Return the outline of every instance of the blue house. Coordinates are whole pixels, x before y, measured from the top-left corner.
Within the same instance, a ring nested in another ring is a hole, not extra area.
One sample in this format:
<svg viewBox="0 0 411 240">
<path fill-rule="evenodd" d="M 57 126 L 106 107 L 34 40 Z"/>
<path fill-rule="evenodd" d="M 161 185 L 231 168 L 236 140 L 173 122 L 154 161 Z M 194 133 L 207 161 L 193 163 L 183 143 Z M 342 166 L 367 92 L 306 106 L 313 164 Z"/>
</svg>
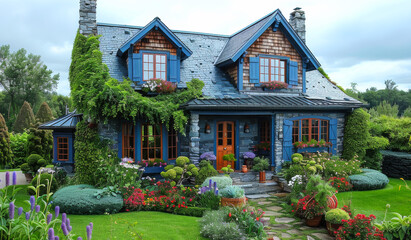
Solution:
<svg viewBox="0 0 411 240">
<path fill-rule="evenodd" d="M 132 80 L 135 91 L 141 91 L 143 83 L 153 78 L 165 80 L 174 83 L 181 89 L 186 88 L 186 83 L 195 77 L 204 82 L 203 98 L 190 101 L 181 106 L 189 113 L 190 119 L 184 136 L 159 124 L 148 123 L 141 119 L 134 122 L 128 122 L 122 119 L 112 119 L 106 124 L 99 124 L 100 138 L 111 139 L 119 157 L 129 157 L 136 161 L 160 159 L 171 163 L 178 156 L 183 155 L 188 156 L 193 162 L 198 163 L 200 154 L 213 151 L 217 158 L 216 164 L 217 170 L 230 163 L 221 159 L 224 154 L 233 153 L 239 161 L 232 163 L 237 170 L 241 168 L 243 152 L 254 151 L 269 158 L 272 169 L 280 170 L 283 161 L 289 161 L 292 153 L 323 151 L 339 154 L 342 150 L 342 145 L 345 117 L 356 108 L 361 107 L 361 103 L 347 95 L 317 70 L 321 65 L 305 43 L 305 13 L 299 8 L 294 9 L 288 21 L 278 9 L 231 35 L 227 35 L 171 30 L 159 18 L 155 18 L 143 27 L 103 23 L 97 23 L 95 17 L 95 0 L 89 4 L 80 4 L 80 34 L 100 34 L 100 49 L 103 54 L 103 61 L 109 68 L 111 76 L 121 82 L 125 78 Z M 314 140 L 325 144 L 296 148 L 298 142 L 306 143 Z"/>
</svg>

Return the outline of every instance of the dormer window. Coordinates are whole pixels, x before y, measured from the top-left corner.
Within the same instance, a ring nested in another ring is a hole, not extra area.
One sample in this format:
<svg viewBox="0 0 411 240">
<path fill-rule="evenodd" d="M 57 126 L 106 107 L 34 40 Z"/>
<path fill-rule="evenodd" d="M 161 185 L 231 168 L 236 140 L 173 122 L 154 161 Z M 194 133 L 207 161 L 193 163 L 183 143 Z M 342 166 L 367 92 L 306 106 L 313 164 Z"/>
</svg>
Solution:
<svg viewBox="0 0 411 240">
<path fill-rule="evenodd" d="M 143 56 L 143 81 L 147 81 L 151 79 L 156 79 L 167 80 L 167 55 L 165 54 L 156 54 L 144 53 Z"/>
<path fill-rule="evenodd" d="M 286 60 L 284 60 L 273 58 L 260 57 L 260 83 L 262 83 L 274 81 L 278 81 L 285 82 L 286 80 Z"/>
</svg>

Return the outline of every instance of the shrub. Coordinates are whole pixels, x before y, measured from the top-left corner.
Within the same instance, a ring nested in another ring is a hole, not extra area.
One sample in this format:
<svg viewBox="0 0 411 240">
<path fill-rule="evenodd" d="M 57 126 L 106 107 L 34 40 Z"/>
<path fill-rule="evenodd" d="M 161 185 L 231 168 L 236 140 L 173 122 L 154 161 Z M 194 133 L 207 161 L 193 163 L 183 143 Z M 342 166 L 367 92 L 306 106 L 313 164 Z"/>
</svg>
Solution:
<svg viewBox="0 0 411 240">
<path fill-rule="evenodd" d="M 233 181 L 232 180 L 230 177 L 224 176 L 215 176 L 213 177 L 209 177 L 203 182 L 201 186 L 207 186 L 209 185 L 209 181 L 212 180 L 212 181 L 217 183 L 218 188 L 221 190 L 227 187 L 227 186 L 231 186 Z"/>
<path fill-rule="evenodd" d="M 387 138 L 389 141 L 389 146 L 387 147 L 389 150 L 411 152 L 411 145 L 408 144 L 411 133 L 411 118 L 407 117 L 397 118 L 385 116 L 381 116 L 373 119 L 370 123 L 370 132 L 372 136 L 383 137 Z"/>
<path fill-rule="evenodd" d="M 365 157 L 364 157 L 362 165 L 364 168 L 368 168 L 377 170 L 381 170 L 381 168 L 383 157 L 381 153 L 380 152 L 381 149 L 385 149 L 389 144 L 389 142 L 387 138 L 381 137 L 370 137 L 369 139 Z"/>
<path fill-rule="evenodd" d="M 58 184 L 55 178 L 52 179 L 52 174 L 42 173 L 33 178 L 30 184 L 35 188 L 38 186 L 38 180 L 40 184 L 39 193 L 41 195 L 43 195 L 47 193 L 47 187 L 48 183 L 51 183 L 50 188 L 50 192 L 54 192 L 53 193 L 58 189 Z M 27 191 L 29 195 L 33 195 L 36 193 L 31 188 L 27 188 Z M 40 180 L 37 179 L 40 177 Z M 45 186 L 40 186 L 43 185 Z"/>
<path fill-rule="evenodd" d="M 361 191 L 366 190 L 370 190 L 381 189 L 385 187 L 388 183 L 389 181 L 388 177 L 384 174 L 378 171 L 370 169 L 363 169 L 363 173 L 361 174 L 353 175 L 349 176 L 349 180 L 353 185 L 353 189 Z"/>
<path fill-rule="evenodd" d="M 254 164 L 252 169 L 255 171 L 259 171 L 258 172 L 266 170 L 269 168 L 269 162 L 268 158 L 262 157 L 258 157 L 254 158 Z"/>
<path fill-rule="evenodd" d="M 39 124 L 35 124 L 30 127 L 30 128 L 28 132 L 28 137 L 27 148 L 29 153 L 32 154 L 38 154 L 43 157 L 46 161 L 47 163 L 51 163 L 52 162 L 53 154 L 53 140 L 52 131 L 50 130 L 42 130 L 37 128 Z"/>
<path fill-rule="evenodd" d="M 23 172 L 24 173 L 30 172 L 34 174 L 37 174 L 39 168 L 44 167 L 47 165 L 46 162 L 40 155 L 36 154 L 31 154 L 27 159 L 27 163 L 22 164 L 21 169 Z"/>
<path fill-rule="evenodd" d="M 202 217 L 207 210 L 209 210 L 209 208 L 199 207 L 189 207 L 185 208 L 179 208 L 175 209 L 175 213 L 181 215 L 191 216 L 198 217 Z"/>
<path fill-rule="evenodd" d="M 77 124 L 76 128 L 74 146 L 75 151 L 76 173 L 76 178 L 80 184 L 81 183 L 95 185 L 96 183 L 95 172 L 98 167 L 98 164 L 100 152 L 100 148 L 98 146 L 100 141 L 99 138 L 97 128 L 90 124 L 90 126 L 84 121 L 82 121 Z"/>
<path fill-rule="evenodd" d="M 206 160 L 202 160 L 199 165 L 200 169 L 198 174 L 196 177 L 196 183 L 199 184 L 203 183 L 205 179 L 209 178 L 207 177 L 217 176 L 218 174 L 218 173 L 210 163 L 210 162 Z"/>
<path fill-rule="evenodd" d="M 227 154 L 223 155 L 223 160 L 226 161 L 237 161 L 237 160 L 234 155 L 235 154 L 230 153 L 232 154 Z"/>
<path fill-rule="evenodd" d="M 23 130 L 30 128 L 31 124 L 35 123 L 35 119 L 33 111 L 28 102 L 24 101 L 24 102 L 20 110 L 15 122 L 13 126 L 13 131 L 17 133 L 21 133 L 25 131 Z"/>
<path fill-rule="evenodd" d="M 161 176 L 167 179 L 174 181 L 170 184 L 180 186 L 184 180 L 188 179 L 188 178 L 197 176 L 198 174 L 198 169 L 194 164 L 190 164 L 190 162 L 189 158 L 182 156 L 181 156 L 176 159 L 176 165 L 168 165 L 165 170 L 166 171 L 161 172 Z"/>
<path fill-rule="evenodd" d="M 13 154 L 10 145 L 10 138 L 6 124 L 4 119 L 2 115 L 0 113 L 0 165 L 3 169 L 6 164 L 8 164 L 7 165 L 11 163 Z"/>
<path fill-rule="evenodd" d="M 396 216 L 387 221 L 385 219 L 386 215 L 385 213 L 384 221 L 379 224 L 376 223 L 375 226 L 379 228 L 380 230 L 384 232 L 384 237 L 387 239 L 402 240 L 406 240 L 411 238 L 411 215 L 407 216 L 403 216 L 398 213 L 393 212 L 392 214 Z"/>
<path fill-rule="evenodd" d="M 57 191 L 52 197 L 53 205 L 60 206 L 61 211 L 72 214 L 86 215 L 101 214 L 108 213 L 113 214 L 119 212 L 123 205 L 123 198 L 119 195 L 114 196 L 110 195 L 105 195 L 98 200 L 95 195 L 99 190 L 90 185 L 81 184 L 83 185 L 75 185 L 62 188 Z"/>
<path fill-rule="evenodd" d="M 291 158 L 293 163 L 300 163 L 303 159 L 303 155 L 299 153 L 296 153 L 292 154 Z"/>
<path fill-rule="evenodd" d="M 333 224 L 342 224 L 342 219 L 346 220 L 350 219 L 350 217 L 348 213 L 342 209 L 336 208 L 334 209 L 332 209 L 326 212 L 325 216 L 325 220 Z"/>
<path fill-rule="evenodd" d="M 365 155 L 365 150 L 367 146 L 367 142 L 369 137 L 369 128 L 368 123 L 371 116 L 363 109 L 360 108 L 355 110 L 347 117 L 344 132 L 343 150 L 342 157 L 345 159 L 350 160 L 352 159 L 357 155 L 361 161 Z"/>
<path fill-rule="evenodd" d="M 219 207 L 221 199 L 219 196 L 212 191 L 207 191 L 199 195 L 198 204 L 198 206 L 209 209 L 217 210 Z"/>
<path fill-rule="evenodd" d="M 15 133 L 15 134 L 11 133 L 10 136 L 10 146 L 13 153 L 13 157 L 12 161 L 10 165 L 11 168 L 19 168 L 22 164 L 26 163 L 27 153 L 28 153 L 27 148 L 28 134 L 27 132 L 23 132 L 22 134 Z"/>
<path fill-rule="evenodd" d="M 374 225 L 373 227 L 373 222 L 376 218 L 373 214 L 368 217 L 362 214 L 358 214 L 352 219 L 346 220 L 342 220 L 343 226 L 339 228 L 336 232 L 336 240 L 355 239 L 367 239 L 371 240 L 376 239 L 384 239 L 382 231 L 378 230 Z"/>
<path fill-rule="evenodd" d="M 204 237 L 211 239 L 218 240 L 234 240 L 245 239 L 245 235 L 244 233 L 235 222 L 230 222 L 224 221 L 228 214 L 226 210 L 220 210 L 214 211 L 205 212 L 204 216 L 200 220 L 200 234 Z"/>
<path fill-rule="evenodd" d="M 343 177 L 341 178 L 336 177 L 332 177 L 328 180 L 330 184 L 330 185 L 337 189 L 339 193 L 340 192 L 350 191 L 352 188 L 353 187 L 347 179 Z"/>
<path fill-rule="evenodd" d="M 216 161 L 216 157 L 213 152 L 206 152 L 200 155 L 200 160 L 215 161 Z"/>
<path fill-rule="evenodd" d="M 232 169 L 230 164 L 229 164 L 226 166 L 221 168 L 221 171 L 225 174 L 227 175 L 228 173 L 228 175 L 233 172 L 234 172 L 234 169 Z"/>
<path fill-rule="evenodd" d="M 43 102 L 40 107 L 35 117 L 38 123 L 45 123 L 49 121 L 53 120 L 53 116 L 52 111 L 49 106 L 46 102 Z"/>
<path fill-rule="evenodd" d="M 232 185 L 230 186 L 229 186 L 220 191 L 219 192 L 222 197 L 227 198 L 242 198 L 245 196 L 244 191 L 244 189 L 238 186 Z"/>
</svg>

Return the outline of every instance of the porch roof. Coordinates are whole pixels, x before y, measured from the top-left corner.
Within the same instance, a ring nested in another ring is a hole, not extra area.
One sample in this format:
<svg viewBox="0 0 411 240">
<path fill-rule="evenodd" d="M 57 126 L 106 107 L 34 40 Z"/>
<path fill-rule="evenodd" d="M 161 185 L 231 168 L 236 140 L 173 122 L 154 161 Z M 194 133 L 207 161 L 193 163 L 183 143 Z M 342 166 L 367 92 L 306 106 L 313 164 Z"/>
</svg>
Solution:
<svg viewBox="0 0 411 240">
<path fill-rule="evenodd" d="M 190 101 L 184 105 L 182 107 L 188 110 L 349 110 L 356 108 L 363 107 L 364 104 L 356 102 L 345 100 L 340 101 L 323 99 L 313 99 L 303 96 L 289 96 L 267 95 L 258 95 L 254 96 L 248 96 L 248 98 L 237 98 L 215 99 L 197 99 Z"/>
<path fill-rule="evenodd" d="M 45 123 L 40 125 L 38 128 L 41 129 L 52 129 L 50 130 L 59 129 L 75 129 L 77 124 L 81 119 L 83 114 L 77 114 L 75 109 L 74 111 L 64 116 L 54 120 Z"/>
</svg>

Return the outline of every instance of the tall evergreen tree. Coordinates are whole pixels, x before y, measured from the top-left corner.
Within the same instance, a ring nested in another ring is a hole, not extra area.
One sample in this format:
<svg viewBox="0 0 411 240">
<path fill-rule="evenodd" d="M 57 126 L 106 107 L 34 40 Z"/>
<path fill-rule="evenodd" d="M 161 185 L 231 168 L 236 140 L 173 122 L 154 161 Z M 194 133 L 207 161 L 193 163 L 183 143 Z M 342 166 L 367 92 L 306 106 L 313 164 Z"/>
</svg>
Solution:
<svg viewBox="0 0 411 240">
<path fill-rule="evenodd" d="M 10 146 L 10 137 L 8 131 L 8 129 L 6 125 L 5 120 L 2 114 L 0 114 L 0 167 L 3 168 L 12 161 L 12 152 Z"/>
<path fill-rule="evenodd" d="M 44 123 L 53 120 L 53 116 L 52 111 L 49 106 L 46 102 L 43 102 L 38 111 L 36 115 L 36 121 L 41 124 L 42 123 Z"/>
<path fill-rule="evenodd" d="M 25 129 L 29 129 L 31 126 L 31 125 L 35 123 L 35 117 L 32 109 L 29 103 L 25 101 L 22 106 L 14 124 L 13 130 L 17 133 L 20 133 L 24 132 Z"/>
</svg>

